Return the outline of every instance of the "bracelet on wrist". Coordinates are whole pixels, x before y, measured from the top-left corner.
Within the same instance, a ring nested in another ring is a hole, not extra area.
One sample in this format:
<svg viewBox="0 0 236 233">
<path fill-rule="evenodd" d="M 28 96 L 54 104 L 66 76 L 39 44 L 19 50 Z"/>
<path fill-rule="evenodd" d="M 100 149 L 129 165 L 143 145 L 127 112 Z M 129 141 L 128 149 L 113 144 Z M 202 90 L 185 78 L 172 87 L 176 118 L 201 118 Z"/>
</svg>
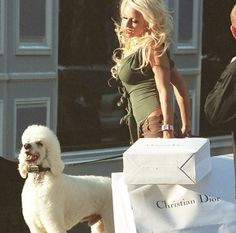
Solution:
<svg viewBox="0 0 236 233">
<path fill-rule="evenodd" d="M 173 131 L 174 129 L 173 125 L 169 124 L 163 124 L 161 128 L 162 131 Z"/>
</svg>

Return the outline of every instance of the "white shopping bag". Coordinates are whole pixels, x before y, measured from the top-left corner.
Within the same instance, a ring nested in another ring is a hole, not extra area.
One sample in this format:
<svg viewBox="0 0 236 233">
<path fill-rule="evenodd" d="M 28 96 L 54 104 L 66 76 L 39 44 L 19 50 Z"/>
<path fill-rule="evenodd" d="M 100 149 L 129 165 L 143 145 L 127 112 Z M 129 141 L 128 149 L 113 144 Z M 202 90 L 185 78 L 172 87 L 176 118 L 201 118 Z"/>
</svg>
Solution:
<svg viewBox="0 0 236 233">
<path fill-rule="evenodd" d="M 130 233 L 236 233 L 236 203 L 234 199 L 234 166 L 232 156 L 220 156 L 212 158 L 212 172 L 198 183 L 193 185 L 128 185 L 122 184 L 122 173 L 116 175 L 113 185 L 117 187 L 120 195 L 119 199 L 124 205 L 124 199 L 130 198 L 126 201 L 124 210 L 114 208 L 115 216 L 115 226 L 121 224 L 118 216 L 125 216 L 127 224 L 121 231 L 116 228 L 116 233 L 121 233 L 125 232 Z M 135 229 L 131 228 L 132 224 L 135 224 Z"/>
<path fill-rule="evenodd" d="M 158 138 L 140 138 L 127 150 L 124 153 L 123 158 L 125 182 L 128 184 L 195 184 L 211 171 L 210 149 L 210 144 L 208 138 L 172 138 L 168 139 Z"/>
<path fill-rule="evenodd" d="M 124 181 L 124 177 L 122 173 L 112 173 L 112 185 L 113 205 L 114 215 L 115 233 L 136 233 L 136 229 L 134 221 L 133 213 L 131 208 L 130 201 L 128 193 L 127 186 Z"/>
</svg>

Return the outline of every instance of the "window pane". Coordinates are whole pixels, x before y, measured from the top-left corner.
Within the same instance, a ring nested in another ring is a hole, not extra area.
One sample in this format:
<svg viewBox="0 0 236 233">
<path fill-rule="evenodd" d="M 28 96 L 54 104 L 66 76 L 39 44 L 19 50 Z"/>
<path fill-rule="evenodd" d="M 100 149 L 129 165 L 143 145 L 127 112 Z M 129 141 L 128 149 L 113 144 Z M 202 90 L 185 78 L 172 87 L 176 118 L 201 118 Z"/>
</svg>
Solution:
<svg viewBox="0 0 236 233">
<path fill-rule="evenodd" d="M 96 148 L 114 145 L 120 145 L 120 143 L 127 139 L 126 127 L 120 125 L 119 122 L 123 114 L 123 110 L 118 108 L 116 105 L 118 99 L 118 95 L 115 90 L 108 87 L 107 80 L 110 76 L 108 71 L 70 70 L 62 70 L 59 75 L 59 94 L 58 117 L 58 136 L 62 145 L 62 148 L 69 150 L 80 148 Z"/>
<path fill-rule="evenodd" d="M 20 42 L 31 42 L 40 43 L 45 42 L 45 35 L 46 35 L 45 31 L 46 23 L 45 25 L 46 15 L 46 0 L 20 0 Z"/>
<path fill-rule="evenodd" d="M 179 15 L 178 38 L 178 43 L 182 43 L 186 44 L 192 43 L 192 39 L 193 35 L 192 36 L 193 20 L 193 0 L 179 0 Z"/>
<path fill-rule="evenodd" d="M 60 0 L 59 37 L 59 94 L 58 117 L 58 136 L 63 150 L 69 150 L 93 148 L 102 148 L 110 146 L 128 145 L 128 131 L 127 126 L 121 126 L 119 122 L 124 113 L 123 109 L 117 107 L 119 96 L 116 88 L 112 88 L 108 86 L 108 81 L 111 77 L 110 69 L 112 62 L 112 54 L 113 50 L 117 46 L 116 36 L 114 32 L 114 23 L 112 20 L 117 12 L 117 8 L 118 1 L 96 0 L 82 1 L 84 0 L 71 0 L 69 5 L 67 0 Z"/>
<path fill-rule="evenodd" d="M 31 107 L 21 106 L 23 107 L 18 106 L 17 108 L 17 112 L 16 139 L 16 149 L 22 148 L 21 147 L 21 136 L 23 132 L 26 127 L 32 124 L 38 124 L 47 125 L 47 108 L 42 106 L 36 107 Z"/>
</svg>

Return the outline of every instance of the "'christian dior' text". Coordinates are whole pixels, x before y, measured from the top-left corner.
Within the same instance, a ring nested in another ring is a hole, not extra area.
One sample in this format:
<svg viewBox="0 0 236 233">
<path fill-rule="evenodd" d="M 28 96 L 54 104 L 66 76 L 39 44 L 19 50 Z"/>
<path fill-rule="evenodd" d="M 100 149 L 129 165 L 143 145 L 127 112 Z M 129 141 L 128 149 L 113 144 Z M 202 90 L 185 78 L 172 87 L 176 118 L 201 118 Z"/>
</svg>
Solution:
<svg viewBox="0 0 236 233">
<path fill-rule="evenodd" d="M 166 200 L 157 201 L 156 204 L 156 206 L 160 209 L 170 209 L 175 208 L 182 207 L 190 205 L 193 205 L 199 203 L 213 203 L 221 201 L 219 197 L 212 197 L 214 196 L 200 194 L 196 199 L 187 200 L 183 199 L 180 201 L 167 202 Z"/>
</svg>

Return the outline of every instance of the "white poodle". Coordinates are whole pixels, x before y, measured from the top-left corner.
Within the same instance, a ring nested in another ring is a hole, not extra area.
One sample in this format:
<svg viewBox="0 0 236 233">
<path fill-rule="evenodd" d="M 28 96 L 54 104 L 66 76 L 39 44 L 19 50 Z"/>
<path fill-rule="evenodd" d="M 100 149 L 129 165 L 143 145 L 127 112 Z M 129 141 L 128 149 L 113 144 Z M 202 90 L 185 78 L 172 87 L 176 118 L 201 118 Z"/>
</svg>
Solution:
<svg viewBox="0 0 236 233">
<path fill-rule="evenodd" d="M 91 233 L 114 233 L 113 213 L 112 200 L 111 181 L 109 177 L 89 176 L 71 176 L 62 173 L 64 166 L 60 154 L 60 144 L 55 134 L 47 127 L 40 125 L 32 125 L 25 130 L 22 136 L 22 148 L 19 155 L 19 164 L 18 168 L 21 176 L 26 179 L 22 193 L 22 201 L 23 215 L 26 222 L 30 229 L 31 233 L 65 233 L 76 224 L 80 222 L 87 221 L 91 227 Z"/>
</svg>

